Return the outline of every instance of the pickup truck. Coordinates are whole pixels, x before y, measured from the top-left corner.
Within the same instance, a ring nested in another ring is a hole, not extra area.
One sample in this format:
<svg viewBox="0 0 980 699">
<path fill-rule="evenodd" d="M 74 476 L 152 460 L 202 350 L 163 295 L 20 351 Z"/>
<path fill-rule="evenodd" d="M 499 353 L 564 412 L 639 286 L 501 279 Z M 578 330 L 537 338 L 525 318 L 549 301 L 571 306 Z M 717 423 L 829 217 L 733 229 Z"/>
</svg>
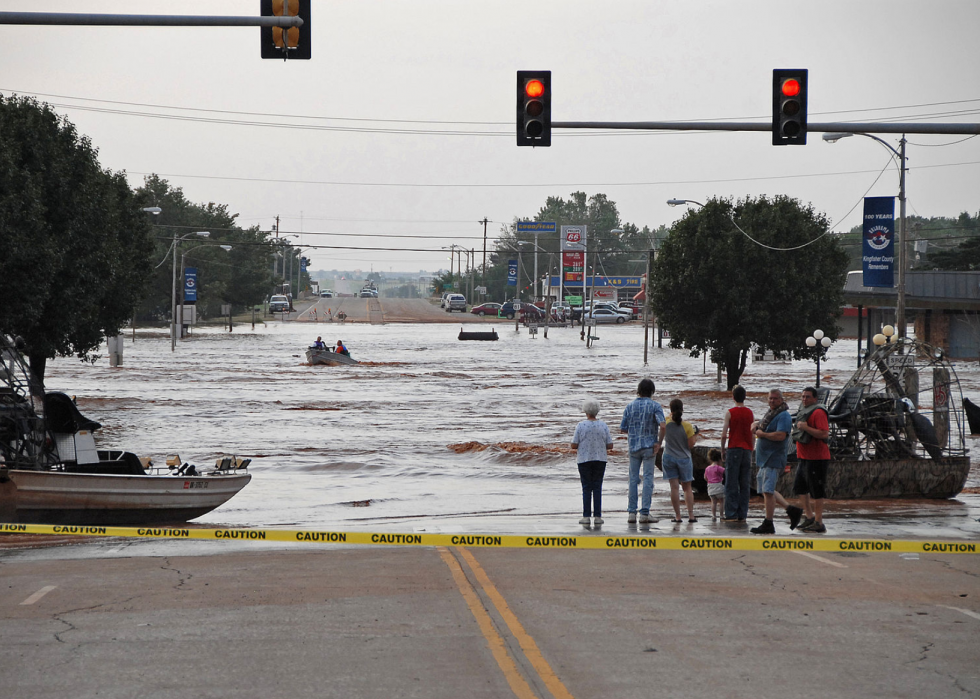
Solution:
<svg viewBox="0 0 980 699">
<path fill-rule="evenodd" d="M 270 313 L 287 312 L 289 311 L 289 301 L 287 297 L 283 295 L 274 295 L 270 297 L 269 310 Z"/>
</svg>

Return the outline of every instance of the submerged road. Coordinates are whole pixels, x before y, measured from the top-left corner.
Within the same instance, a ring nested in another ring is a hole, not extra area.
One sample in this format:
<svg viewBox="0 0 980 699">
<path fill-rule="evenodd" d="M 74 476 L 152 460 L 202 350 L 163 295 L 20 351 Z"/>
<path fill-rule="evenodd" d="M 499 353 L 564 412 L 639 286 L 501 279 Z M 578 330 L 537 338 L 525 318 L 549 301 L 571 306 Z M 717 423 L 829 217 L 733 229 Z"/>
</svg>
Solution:
<svg viewBox="0 0 980 699">
<path fill-rule="evenodd" d="M 171 542 L 168 555 L 142 555 L 147 549 L 130 540 L 102 539 L 46 549 L 0 550 L 0 576 L 5 594 L 0 602 L 0 640 L 5 650 L 0 676 L 5 695 L 21 697 L 361 697 L 400 696 L 455 699 L 459 697 L 774 697 L 811 693 L 831 697 L 949 697 L 979 692 L 980 556 L 932 554 L 691 551 L 601 551 L 331 546 L 313 551 L 228 549 L 223 542 Z"/>
</svg>

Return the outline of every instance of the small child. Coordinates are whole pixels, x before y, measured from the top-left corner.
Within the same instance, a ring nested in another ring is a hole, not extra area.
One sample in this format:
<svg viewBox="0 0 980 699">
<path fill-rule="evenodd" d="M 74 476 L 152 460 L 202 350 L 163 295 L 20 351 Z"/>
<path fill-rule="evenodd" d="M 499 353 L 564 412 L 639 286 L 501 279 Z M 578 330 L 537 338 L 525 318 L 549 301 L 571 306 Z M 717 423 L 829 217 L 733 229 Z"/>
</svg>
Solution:
<svg viewBox="0 0 980 699">
<path fill-rule="evenodd" d="M 723 481 L 725 470 L 721 463 L 721 450 L 714 448 L 709 450 L 707 457 L 712 463 L 705 469 L 705 476 L 708 486 L 708 494 L 711 500 L 712 508 L 712 519 L 716 519 L 716 507 L 718 507 L 722 515 L 724 514 L 725 488 Z"/>
</svg>

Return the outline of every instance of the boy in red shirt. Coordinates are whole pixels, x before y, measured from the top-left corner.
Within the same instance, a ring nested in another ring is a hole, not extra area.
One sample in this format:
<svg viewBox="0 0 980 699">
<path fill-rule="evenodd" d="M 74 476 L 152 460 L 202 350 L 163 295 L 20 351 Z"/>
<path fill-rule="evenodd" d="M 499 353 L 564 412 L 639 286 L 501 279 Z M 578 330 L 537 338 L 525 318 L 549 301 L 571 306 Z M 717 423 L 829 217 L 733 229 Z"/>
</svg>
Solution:
<svg viewBox="0 0 980 699">
<path fill-rule="evenodd" d="M 817 403 L 816 388 L 808 387 L 803 390 L 802 397 L 803 406 L 796 417 L 794 435 L 797 445 L 797 454 L 799 461 L 794 487 L 794 493 L 802 496 L 802 504 L 806 520 L 800 525 L 799 530 L 817 533 L 826 533 L 826 528 L 822 520 L 827 472 L 831 456 L 827 441 L 829 436 L 829 423 L 826 410 Z"/>
</svg>

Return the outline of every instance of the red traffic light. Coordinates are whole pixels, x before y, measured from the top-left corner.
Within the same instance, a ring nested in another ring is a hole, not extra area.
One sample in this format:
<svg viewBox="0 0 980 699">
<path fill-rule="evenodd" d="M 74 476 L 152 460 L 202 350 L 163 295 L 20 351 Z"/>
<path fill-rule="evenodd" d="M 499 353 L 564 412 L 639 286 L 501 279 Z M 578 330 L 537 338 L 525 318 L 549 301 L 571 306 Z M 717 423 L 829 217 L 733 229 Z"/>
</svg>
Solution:
<svg viewBox="0 0 980 699">
<path fill-rule="evenodd" d="M 544 84 L 539 80 L 534 79 L 527 82 L 525 86 L 525 92 L 528 97 L 536 98 L 540 97 L 544 94 L 545 90 Z"/>
<path fill-rule="evenodd" d="M 800 92 L 800 84 L 798 80 L 792 78 L 783 81 L 781 89 L 784 96 L 791 97 L 797 96 Z"/>
</svg>

